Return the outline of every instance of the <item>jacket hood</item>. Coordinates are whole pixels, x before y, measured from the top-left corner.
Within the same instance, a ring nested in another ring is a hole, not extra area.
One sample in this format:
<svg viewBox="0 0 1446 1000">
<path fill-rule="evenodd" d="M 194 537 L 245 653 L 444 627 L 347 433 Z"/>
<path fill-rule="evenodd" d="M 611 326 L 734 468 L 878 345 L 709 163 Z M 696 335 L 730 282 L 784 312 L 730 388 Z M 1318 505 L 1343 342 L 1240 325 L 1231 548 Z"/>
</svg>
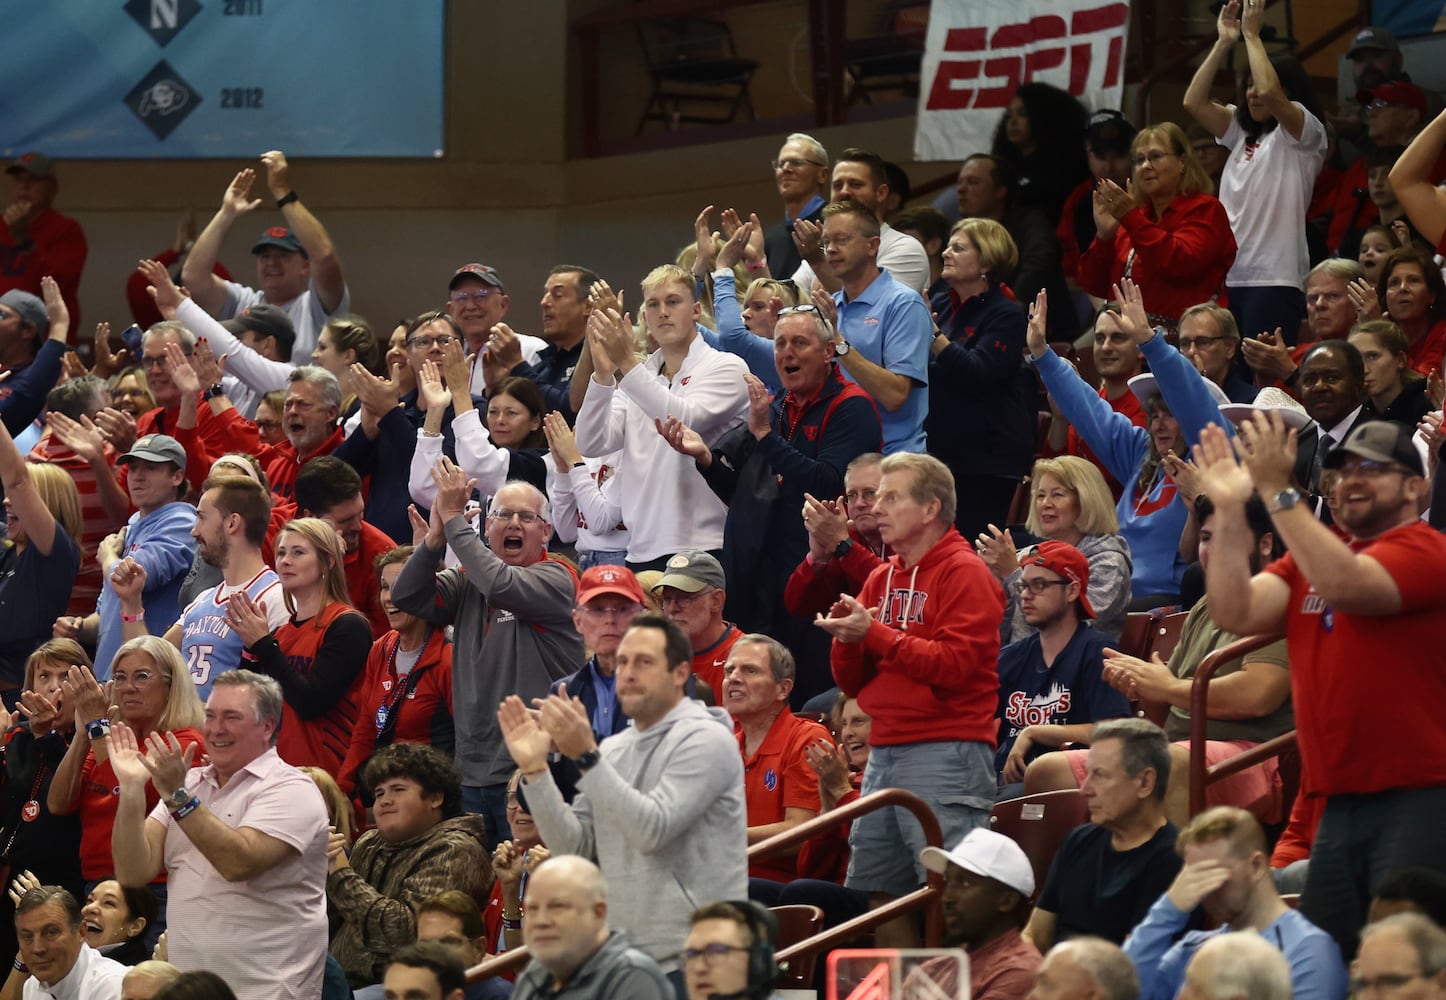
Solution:
<svg viewBox="0 0 1446 1000">
<path fill-rule="evenodd" d="M 455 817 L 444 819 L 432 827 L 413 838 L 397 843 L 389 843 L 383 840 L 379 849 L 386 851 L 407 851 L 437 838 L 464 836 L 473 838 L 485 847 L 487 842 L 484 818 L 479 814 L 464 814 Z"/>
<path fill-rule="evenodd" d="M 633 725 L 637 744 L 643 745 L 663 738 L 679 721 L 703 718 L 709 719 L 725 728 L 731 737 L 733 730 L 733 722 L 731 716 L 722 708 L 706 706 L 701 702 L 685 697 L 657 723 L 645 730 L 639 730 Z"/>
<path fill-rule="evenodd" d="M 976 554 L 972 547 L 959 532 L 951 528 L 941 539 L 928 549 L 916 565 L 921 573 L 928 571 L 940 562 L 952 558 L 956 558 L 958 550 L 962 549 L 972 555 Z M 896 572 L 913 572 L 914 567 L 905 568 L 902 556 L 896 553 L 890 556 L 888 561 L 894 564 Z"/>
</svg>

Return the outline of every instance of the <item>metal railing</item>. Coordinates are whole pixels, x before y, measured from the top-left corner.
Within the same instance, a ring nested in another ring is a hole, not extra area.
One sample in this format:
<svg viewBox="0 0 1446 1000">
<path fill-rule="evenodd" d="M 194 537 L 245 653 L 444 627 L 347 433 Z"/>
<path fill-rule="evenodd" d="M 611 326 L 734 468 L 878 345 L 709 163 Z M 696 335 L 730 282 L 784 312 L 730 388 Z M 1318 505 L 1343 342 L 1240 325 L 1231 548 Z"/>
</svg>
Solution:
<svg viewBox="0 0 1446 1000">
<path fill-rule="evenodd" d="M 1189 812 L 1192 817 L 1205 809 L 1207 786 L 1278 755 L 1295 745 L 1296 733 L 1292 730 L 1212 766 L 1206 766 L 1205 749 L 1208 721 L 1208 689 L 1210 681 L 1219 668 L 1230 661 L 1263 648 L 1283 638 L 1281 632 L 1238 639 L 1209 653 L 1199 665 L 1193 679 L 1190 702 Z"/>
<path fill-rule="evenodd" d="M 887 789 L 857 799 L 752 846 L 747 853 L 750 862 L 799 846 L 814 836 L 881 808 L 896 807 L 908 810 L 922 826 L 926 846 L 943 847 L 941 828 L 930 807 L 916 795 L 904 789 Z M 938 947 L 942 939 L 942 916 L 938 903 L 943 887 L 943 876 L 929 871 L 925 886 L 836 927 L 779 950 L 776 957 L 780 962 L 828 950 L 851 941 L 860 934 L 898 917 L 925 908 L 925 947 Z M 467 981 L 470 986 L 491 977 L 520 969 L 527 963 L 529 956 L 525 945 L 483 962 L 467 970 Z"/>
</svg>

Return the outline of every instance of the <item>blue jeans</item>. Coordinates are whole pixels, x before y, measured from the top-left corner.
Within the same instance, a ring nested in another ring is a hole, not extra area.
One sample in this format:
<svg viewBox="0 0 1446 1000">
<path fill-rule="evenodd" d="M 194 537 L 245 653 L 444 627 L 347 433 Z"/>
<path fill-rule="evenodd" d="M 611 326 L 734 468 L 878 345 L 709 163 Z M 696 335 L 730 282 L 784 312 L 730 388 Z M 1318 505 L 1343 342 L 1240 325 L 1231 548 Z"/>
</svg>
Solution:
<svg viewBox="0 0 1446 1000">
<path fill-rule="evenodd" d="M 624 566 L 626 562 L 626 550 L 604 550 L 588 551 L 578 550 L 577 555 L 578 566 L 584 572 L 595 566 L 606 565 Z"/>
<path fill-rule="evenodd" d="M 489 854 L 501 841 L 513 839 L 506 815 L 506 783 L 487 786 L 462 786 L 462 805 L 465 812 L 482 816 L 485 824 L 487 843 Z"/>
</svg>

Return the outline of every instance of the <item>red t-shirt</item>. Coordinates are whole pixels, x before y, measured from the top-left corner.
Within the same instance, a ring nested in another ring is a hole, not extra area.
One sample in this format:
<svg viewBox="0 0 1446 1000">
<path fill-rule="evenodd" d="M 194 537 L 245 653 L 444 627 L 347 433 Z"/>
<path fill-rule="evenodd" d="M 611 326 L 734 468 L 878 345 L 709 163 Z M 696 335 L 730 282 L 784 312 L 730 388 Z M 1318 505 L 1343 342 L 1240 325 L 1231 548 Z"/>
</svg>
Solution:
<svg viewBox="0 0 1446 1000">
<path fill-rule="evenodd" d="M 817 722 L 795 716 L 786 705 L 751 758 L 744 755 L 746 816 L 749 828 L 784 821 L 788 807 L 819 811 L 818 775 L 807 763 L 804 747 L 820 739 L 832 741 L 829 732 Z M 787 883 L 798 877 L 795 858 L 777 855 L 749 865 L 749 876 Z M 745 738 L 741 727 L 734 725 L 741 754 L 745 751 Z"/>
<path fill-rule="evenodd" d="M 109 760 L 98 764 L 92 747 L 82 765 L 80 789 L 77 805 L 82 827 L 80 858 L 82 876 L 88 881 L 101 879 L 115 871 L 111 847 L 111 833 L 118 805 L 119 786 Z M 205 750 L 204 735 L 197 730 L 187 727 L 173 731 L 182 747 L 194 743 L 199 746 L 194 760 L 199 761 Z M 159 802 L 159 796 L 148 781 L 144 789 L 147 815 Z"/>
<path fill-rule="evenodd" d="M 692 667 L 693 674 L 711 688 L 716 703 L 721 703 L 722 693 L 723 668 L 731 648 L 744 633 L 731 623 L 725 623 L 725 630 L 722 636 L 711 645 L 694 652 Z"/>
<path fill-rule="evenodd" d="M 1371 556 L 1388 571 L 1401 593 L 1402 609 L 1393 616 L 1368 616 L 1331 609 L 1304 577 L 1289 554 L 1265 568 L 1291 586 L 1286 627 L 1304 794 L 1327 796 L 1446 785 L 1446 641 L 1446 587 L 1442 586 L 1446 555 L 1446 536 L 1419 521 L 1390 530 L 1375 539 L 1351 544 L 1354 552 Z"/>
</svg>

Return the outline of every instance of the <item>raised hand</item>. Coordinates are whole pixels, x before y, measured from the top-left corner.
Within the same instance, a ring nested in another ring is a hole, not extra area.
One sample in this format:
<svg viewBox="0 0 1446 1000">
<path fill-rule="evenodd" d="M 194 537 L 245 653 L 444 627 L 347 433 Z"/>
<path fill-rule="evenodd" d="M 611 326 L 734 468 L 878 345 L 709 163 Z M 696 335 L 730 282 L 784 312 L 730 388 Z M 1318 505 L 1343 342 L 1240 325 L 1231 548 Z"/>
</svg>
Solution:
<svg viewBox="0 0 1446 1000">
<path fill-rule="evenodd" d="M 183 747 L 174 732 L 152 733 L 146 738 L 146 753 L 140 760 L 149 773 L 152 784 L 161 797 L 165 798 L 184 785 L 186 776 L 196 757 L 199 745 L 193 741 Z"/>
<path fill-rule="evenodd" d="M 749 241 L 753 233 L 752 223 L 748 222 L 738 227 L 719 252 L 717 258 L 717 267 L 731 269 L 746 258 Z"/>
<path fill-rule="evenodd" d="M 547 755 L 551 748 L 551 739 L 536 718 L 518 696 L 512 694 L 500 704 L 498 713 L 499 724 L 509 753 L 517 765 L 525 774 L 536 773 L 546 768 Z"/>
<path fill-rule="evenodd" d="M 429 411 L 444 412 L 446 407 L 450 406 L 453 396 L 447 385 L 444 385 L 440 368 L 430 359 L 426 359 L 417 377 L 418 389 Z"/>
<path fill-rule="evenodd" d="M 594 363 L 599 372 L 611 372 L 617 369 L 628 370 L 636 363 L 636 350 L 631 317 L 620 314 L 616 310 L 594 311 L 589 320 L 588 335 L 590 346 L 595 344 L 602 349 L 606 363 L 599 367 L 597 349 L 594 350 Z"/>
<path fill-rule="evenodd" d="M 1380 318 L 1384 315 L 1380 301 L 1375 287 L 1366 278 L 1356 278 L 1347 285 L 1347 293 L 1356 310 L 1358 323 Z"/>
<path fill-rule="evenodd" d="M 1171 902 L 1183 912 L 1188 913 L 1196 909 L 1205 898 L 1225 884 L 1230 876 L 1230 870 L 1219 860 L 1202 860 L 1183 865 L 1166 894 Z"/>
<path fill-rule="evenodd" d="M 847 759 L 842 750 L 829 739 L 820 738 L 804 747 L 806 763 L 819 776 L 819 790 L 821 795 L 827 798 L 829 808 L 851 789 Z"/>
<path fill-rule="evenodd" d="M 94 421 L 105 441 L 119 454 L 127 453 L 137 438 L 137 426 L 135 418 L 123 411 L 110 407 L 97 411 Z"/>
<path fill-rule="evenodd" d="M 8 891 L 12 903 L 18 907 L 23 897 L 29 890 L 41 887 L 42 883 L 31 871 L 25 870 L 13 879 Z"/>
<path fill-rule="evenodd" d="M 1231 440 L 1220 426 L 1210 422 L 1201 432 L 1199 442 L 1193 449 L 1194 462 L 1198 469 L 1200 486 L 1217 508 L 1230 504 L 1243 506 L 1255 490 L 1250 473 L 1238 460 Z"/>
<path fill-rule="evenodd" d="M 444 454 L 433 465 L 433 478 L 437 486 L 437 495 L 433 507 L 433 514 L 443 523 L 463 514 L 468 500 L 476 485 L 476 479 L 469 479 L 465 473 Z"/>
<path fill-rule="evenodd" d="M 624 312 L 624 292 L 620 291 L 615 293 L 605 280 L 599 279 L 589 288 L 589 304 L 591 312 L 604 311 L 614 311 L 620 314 Z"/>
<path fill-rule="evenodd" d="M 415 548 L 429 542 L 435 542 L 429 547 L 436 548 L 441 548 L 441 537 L 440 533 L 433 539 L 429 530 L 429 520 L 422 517 L 415 504 L 409 504 L 407 510 L 409 523 L 412 530 L 412 543 Z"/>
<path fill-rule="evenodd" d="M 1231 46 L 1240 40 L 1242 31 L 1240 17 L 1241 5 L 1240 0 L 1230 0 L 1221 8 L 1217 21 L 1217 33 L 1219 42 Z"/>
<path fill-rule="evenodd" d="M 1027 333 L 1027 347 L 1031 357 L 1040 358 L 1049 348 L 1046 334 L 1048 302 L 1047 292 L 1041 288 L 1028 312 Z"/>
<path fill-rule="evenodd" d="M 400 379 L 400 362 L 392 364 L 392 379 L 385 379 L 372 374 L 363 364 L 355 363 L 349 369 L 353 387 L 363 407 L 379 418 L 385 416 L 400 403 L 397 389 Z"/>
<path fill-rule="evenodd" d="M 260 161 L 265 166 L 267 173 L 267 183 L 273 197 L 278 200 L 292 191 L 289 181 L 289 167 L 284 153 L 279 150 L 272 150 L 261 154 Z"/>
<path fill-rule="evenodd" d="M 715 254 L 715 241 L 719 238 L 718 234 L 712 231 L 710 221 L 714 206 L 709 204 L 697 216 L 694 223 L 694 232 L 697 251 L 697 259 L 693 269 L 695 276 L 712 271 Z M 720 264 L 719 266 L 733 266 Z"/>
<path fill-rule="evenodd" d="M 250 194 L 256 175 L 254 169 L 246 168 L 236 174 L 223 196 L 221 211 L 233 219 L 257 209 L 262 203 L 262 198 L 251 199 Z"/>
<path fill-rule="evenodd" d="M 1121 304 L 1120 327 L 1133 338 L 1137 344 L 1142 344 L 1154 336 L 1154 331 L 1150 323 L 1144 306 L 1142 293 L 1132 280 L 1125 278 L 1112 288 L 1114 296 Z"/>
<path fill-rule="evenodd" d="M 747 420 L 750 433 L 757 439 L 761 440 L 771 432 L 771 399 L 768 387 L 753 374 L 749 373 L 744 375 L 748 395 L 749 409 Z"/>
<path fill-rule="evenodd" d="M 116 713 L 113 702 L 111 685 L 101 686 L 87 666 L 72 665 L 61 683 L 61 705 L 71 706 L 75 715 L 77 730 L 93 721 L 112 718 Z"/>
<path fill-rule="evenodd" d="M 166 267 L 155 260 L 143 259 L 138 262 L 137 269 L 147 281 L 147 291 L 155 302 L 163 317 L 167 319 L 174 319 L 176 311 L 184 299 L 181 290 L 175 283 Z"/>
<path fill-rule="evenodd" d="M 183 394 L 193 396 L 201 391 L 202 383 L 196 370 L 178 344 L 171 342 L 166 342 L 164 348 L 170 368 L 172 381 Z M 197 347 L 204 342 L 197 340 Z"/>
<path fill-rule="evenodd" d="M 809 220 L 800 218 L 795 222 L 792 233 L 793 240 L 801 258 L 811 261 L 822 259 L 822 226 Z"/>
<path fill-rule="evenodd" d="M 809 536 L 810 550 L 816 561 L 826 561 L 831 558 L 838 545 L 849 537 L 849 526 L 845 498 L 840 497 L 836 500 L 822 501 L 805 492 L 802 517 Z"/>
<path fill-rule="evenodd" d="M 92 373 L 103 378 L 108 378 L 129 365 L 131 360 L 131 352 L 124 348 L 112 354 L 109 340 L 111 328 L 108 322 L 97 323 L 93 339 L 93 347 L 94 351 Z"/>
<path fill-rule="evenodd" d="M 497 845 L 492 857 L 492 865 L 496 878 L 506 887 L 513 887 L 514 891 L 520 884 L 524 868 L 524 850 L 516 841 L 504 840 Z"/>
<path fill-rule="evenodd" d="M 201 385 L 208 387 L 219 383 L 224 376 L 225 354 L 219 358 L 215 356 L 207 338 L 201 337 L 196 340 L 190 360 L 190 364 L 194 368 Z"/>
<path fill-rule="evenodd" d="M 16 714 L 9 716 L 12 725 L 18 716 L 22 716 L 28 721 L 32 735 L 38 737 L 58 728 L 58 724 L 62 722 L 62 714 L 65 710 L 66 700 L 62 686 L 62 694 L 54 700 L 31 690 L 23 691 L 17 703 Z M 8 724 L 4 729 L 8 731 Z"/>
<path fill-rule="evenodd" d="M 1161 458 L 1166 474 L 1175 485 L 1179 496 L 1188 506 L 1192 506 L 1202 491 L 1200 481 L 1199 470 L 1194 463 L 1172 452 L 1168 452 Z"/>
<path fill-rule="evenodd" d="M 243 591 L 236 591 L 227 601 L 227 623 L 241 638 L 248 648 L 272 632 L 265 603 L 255 601 Z"/>
<path fill-rule="evenodd" d="M 827 616 L 821 613 L 817 615 L 814 624 L 830 634 L 839 641 L 847 643 L 861 642 L 874 621 L 872 612 L 854 597 L 847 594 L 841 594 L 839 600 L 831 607 Z"/>
<path fill-rule="evenodd" d="M 109 762 L 121 788 L 142 788 L 150 779 L 150 772 L 144 761 L 144 757 L 134 732 L 123 722 L 117 722 L 112 725 L 109 741 Z"/>
<path fill-rule="evenodd" d="M 546 414 L 543 419 L 543 430 L 549 444 L 549 450 L 559 474 L 568 474 L 573 467 L 584 459 L 576 445 L 574 432 L 560 412 L 555 410 Z"/>
<path fill-rule="evenodd" d="M 47 413 L 46 419 L 54 437 L 88 463 L 97 464 L 106 461 L 105 448 L 105 440 L 100 430 L 90 418 L 84 415 L 77 421 L 58 411 L 52 410 Z"/>
<path fill-rule="evenodd" d="M 1284 340 L 1281 328 L 1277 327 L 1273 333 L 1263 332 L 1252 339 L 1242 339 L 1241 348 L 1244 358 L 1262 382 L 1282 381 L 1289 378 L 1296 369 L 1296 364 Z"/>
<path fill-rule="evenodd" d="M 1272 495 L 1288 486 L 1294 474 L 1294 465 L 1297 452 L 1297 436 L 1294 430 L 1286 426 L 1280 413 L 1255 413 L 1237 426 L 1237 449 L 1257 490 L 1264 496 Z"/>
<path fill-rule="evenodd" d="M 1241 34 L 1248 39 L 1258 39 L 1260 35 L 1260 28 L 1262 20 L 1264 4 L 1261 0 L 1247 0 L 1240 23 L 1241 27 Z"/>
<path fill-rule="evenodd" d="M 711 451 L 701 437 L 678 418 L 670 417 L 665 421 L 655 419 L 655 426 L 660 434 L 675 451 L 693 458 L 700 463 L 711 463 Z"/>
<path fill-rule="evenodd" d="M 68 308 L 55 280 L 48 275 L 41 278 L 42 297 L 50 325 L 49 339 L 64 341 L 68 334 L 70 319 Z"/>
<path fill-rule="evenodd" d="M 141 604 L 141 599 L 147 576 L 143 565 L 128 557 L 117 562 L 112 570 L 110 579 L 112 587 L 124 608 L 137 607 Z"/>
<path fill-rule="evenodd" d="M 820 285 L 815 284 L 810 294 L 810 301 L 823 317 L 836 338 L 838 337 L 838 318 L 837 305 L 830 293 Z"/>
<path fill-rule="evenodd" d="M 1019 567 L 1016 549 L 1010 532 L 1000 529 L 993 524 L 989 524 L 986 531 L 980 534 L 975 544 L 976 551 L 998 580 L 1004 580 Z"/>
</svg>

